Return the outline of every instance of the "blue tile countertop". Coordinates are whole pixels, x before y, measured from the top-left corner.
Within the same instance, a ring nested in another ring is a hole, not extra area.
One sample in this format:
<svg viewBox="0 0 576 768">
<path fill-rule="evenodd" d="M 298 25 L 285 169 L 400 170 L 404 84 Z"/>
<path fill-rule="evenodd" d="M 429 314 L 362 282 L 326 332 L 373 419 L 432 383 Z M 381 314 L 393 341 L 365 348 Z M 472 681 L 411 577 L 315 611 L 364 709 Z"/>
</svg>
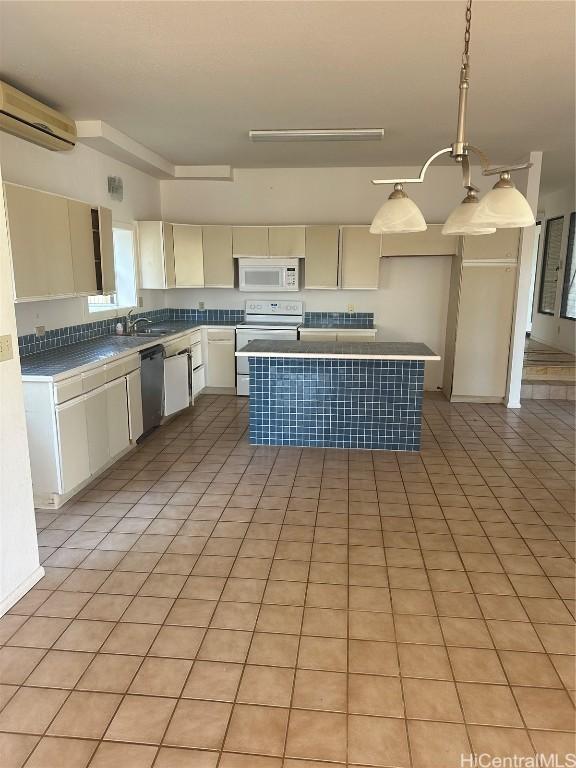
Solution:
<svg viewBox="0 0 576 768">
<path fill-rule="evenodd" d="M 180 334 L 206 325 L 236 327 L 236 320 L 219 320 L 208 322 L 200 322 L 188 320 L 170 320 L 153 324 L 154 328 L 168 329 L 173 332 L 160 336 L 124 336 L 109 335 L 32 354 L 21 358 L 22 377 L 57 378 L 66 378 L 66 375 L 74 375 L 75 369 L 92 367 L 100 363 L 111 362 L 112 358 L 124 356 L 164 342 Z"/>
<path fill-rule="evenodd" d="M 373 324 L 369 325 L 357 323 L 348 323 L 344 324 L 339 321 L 333 321 L 317 322 L 311 321 L 313 322 L 306 322 L 298 327 L 301 329 L 338 330 L 376 330 Z"/>
<path fill-rule="evenodd" d="M 255 340 L 250 342 L 238 352 L 235 356 L 250 357 L 307 358 L 323 359 L 327 358 L 385 360 L 441 360 L 440 356 L 436 354 L 428 347 L 422 343 L 406 342 L 338 342 L 308 341 Z"/>
</svg>

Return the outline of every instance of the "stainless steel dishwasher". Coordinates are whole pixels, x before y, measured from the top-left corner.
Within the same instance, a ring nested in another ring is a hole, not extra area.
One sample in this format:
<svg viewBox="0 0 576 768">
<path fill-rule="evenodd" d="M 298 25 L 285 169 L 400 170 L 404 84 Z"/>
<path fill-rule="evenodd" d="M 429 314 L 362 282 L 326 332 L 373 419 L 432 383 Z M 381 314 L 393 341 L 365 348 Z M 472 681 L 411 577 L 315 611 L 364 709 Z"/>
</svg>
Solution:
<svg viewBox="0 0 576 768">
<path fill-rule="evenodd" d="M 162 416 L 164 377 L 164 348 L 161 344 L 141 351 L 141 386 L 143 421 L 143 433 L 139 441 L 160 424 Z"/>
</svg>

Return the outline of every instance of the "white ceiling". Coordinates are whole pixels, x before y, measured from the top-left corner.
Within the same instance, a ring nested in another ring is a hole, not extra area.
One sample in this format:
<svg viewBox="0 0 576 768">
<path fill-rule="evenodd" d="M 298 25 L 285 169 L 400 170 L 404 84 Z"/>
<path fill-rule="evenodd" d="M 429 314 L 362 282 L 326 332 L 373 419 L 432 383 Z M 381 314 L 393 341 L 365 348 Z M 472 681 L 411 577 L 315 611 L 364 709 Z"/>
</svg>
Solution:
<svg viewBox="0 0 576 768">
<path fill-rule="evenodd" d="M 340 0 L 197 2 L 94 2 L 87 0 L 26 2 L 0 1 L 0 67 L 2 78 L 79 120 L 101 119 L 176 164 L 260 167 L 419 165 L 430 153 L 454 140 L 458 73 L 461 56 L 465 2 L 450 0 Z M 494 162 L 513 161 L 534 150 L 544 150 L 543 182 L 548 190 L 564 185 L 572 175 L 574 164 L 574 2 L 530 0 L 474 0 L 472 26 L 469 140 L 489 152 Z M 248 129 L 279 128 L 385 127 L 383 142 L 252 144 L 247 139 Z"/>
</svg>

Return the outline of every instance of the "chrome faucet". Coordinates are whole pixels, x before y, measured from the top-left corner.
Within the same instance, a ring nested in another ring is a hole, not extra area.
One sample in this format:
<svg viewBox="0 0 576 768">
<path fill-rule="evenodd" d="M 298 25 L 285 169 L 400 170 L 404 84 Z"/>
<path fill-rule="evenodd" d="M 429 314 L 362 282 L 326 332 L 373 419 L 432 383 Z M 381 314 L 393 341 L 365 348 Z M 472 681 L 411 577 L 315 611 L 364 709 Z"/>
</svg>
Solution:
<svg viewBox="0 0 576 768">
<path fill-rule="evenodd" d="M 144 322 L 151 325 L 151 321 L 147 318 L 143 317 L 139 317 L 134 320 L 131 320 L 131 316 L 133 312 L 132 308 L 127 314 L 126 319 L 126 331 L 127 335 L 133 335 L 137 326 L 139 322 Z"/>
</svg>

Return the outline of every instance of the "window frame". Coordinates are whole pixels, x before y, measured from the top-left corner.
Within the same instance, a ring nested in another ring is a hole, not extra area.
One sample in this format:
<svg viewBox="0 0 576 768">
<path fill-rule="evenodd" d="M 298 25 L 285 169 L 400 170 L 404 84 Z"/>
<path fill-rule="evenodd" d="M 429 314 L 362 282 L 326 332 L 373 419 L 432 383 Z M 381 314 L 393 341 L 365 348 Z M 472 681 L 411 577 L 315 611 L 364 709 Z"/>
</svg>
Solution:
<svg viewBox="0 0 576 768">
<path fill-rule="evenodd" d="M 550 232 L 550 225 L 554 222 L 561 220 L 563 222 L 565 216 L 561 215 L 546 220 L 545 236 L 544 243 L 540 279 L 538 305 L 538 313 L 544 315 L 553 317 L 555 315 L 556 307 L 557 288 L 558 284 L 558 276 L 556 282 L 556 291 L 554 305 L 553 309 L 551 311 L 542 309 L 542 304 L 544 289 L 544 285 L 546 273 L 546 265 L 548 257 L 548 251 Z M 561 262 L 561 254 L 559 260 L 559 266 Z M 562 229 L 563 231 L 564 224 L 562 224 Z M 559 267 L 556 272 L 559 273 Z"/>
<path fill-rule="evenodd" d="M 576 321 L 576 316 L 571 316 L 566 314 L 569 292 L 570 275 L 572 267 L 572 261 L 576 257 L 575 253 L 576 223 L 576 211 L 573 211 L 570 215 L 569 227 L 566 248 L 566 253 L 564 267 L 564 274 L 562 284 L 562 293 L 560 313 L 560 317 L 567 320 Z"/>
<path fill-rule="evenodd" d="M 89 297 L 86 297 L 85 310 L 85 317 L 90 321 L 106 320 L 124 316 L 131 310 L 138 309 L 139 276 L 138 261 L 138 246 L 136 225 L 135 222 L 130 222 L 114 221 L 112 225 L 112 229 L 122 229 L 132 232 L 133 238 L 133 258 L 134 274 L 135 304 L 129 305 L 110 304 L 109 306 L 103 305 L 101 309 L 97 308 L 97 305 L 90 305 Z M 113 295 L 117 301 L 118 296 L 116 291 Z M 99 296 L 103 294 L 95 294 Z"/>
</svg>

